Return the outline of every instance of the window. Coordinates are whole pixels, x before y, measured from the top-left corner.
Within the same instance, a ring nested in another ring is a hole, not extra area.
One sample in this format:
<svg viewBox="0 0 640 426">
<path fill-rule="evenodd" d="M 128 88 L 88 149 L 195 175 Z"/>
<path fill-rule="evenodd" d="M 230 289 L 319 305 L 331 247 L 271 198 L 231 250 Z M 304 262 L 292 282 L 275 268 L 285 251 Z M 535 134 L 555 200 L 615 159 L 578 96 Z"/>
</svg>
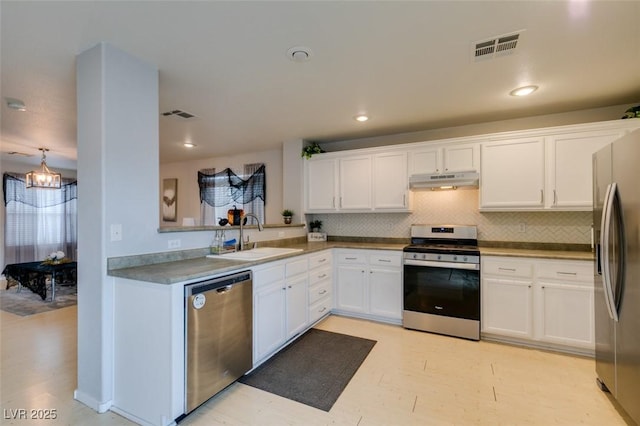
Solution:
<svg viewBox="0 0 640 426">
<path fill-rule="evenodd" d="M 3 180 L 5 211 L 5 264 L 19 263 L 42 260 L 53 251 L 63 251 L 67 257 L 76 260 L 77 238 L 77 182 L 73 179 L 63 179 L 63 186 L 59 189 L 53 189 L 25 188 L 24 175 L 12 173 L 4 173 Z"/>
<path fill-rule="evenodd" d="M 244 166 L 244 173 L 240 176 L 228 168 L 216 174 L 215 169 L 203 169 L 198 172 L 198 181 L 200 192 L 202 225 L 218 225 L 218 218 L 227 218 L 227 210 L 234 208 L 242 209 L 247 213 L 254 213 L 263 224 L 265 220 L 264 208 L 266 201 L 266 185 L 265 164 L 260 163 L 256 164 L 248 164 Z"/>
</svg>

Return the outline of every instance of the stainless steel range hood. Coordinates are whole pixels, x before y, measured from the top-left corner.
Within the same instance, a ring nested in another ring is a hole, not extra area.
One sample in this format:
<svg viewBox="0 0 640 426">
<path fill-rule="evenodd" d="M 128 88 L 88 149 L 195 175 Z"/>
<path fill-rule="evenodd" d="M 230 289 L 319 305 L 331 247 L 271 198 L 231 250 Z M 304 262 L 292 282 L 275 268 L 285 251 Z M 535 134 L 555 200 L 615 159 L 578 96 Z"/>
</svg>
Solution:
<svg viewBox="0 0 640 426">
<path fill-rule="evenodd" d="M 438 189 L 476 188 L 479 186 L 479 174 L 474 171 L 463 171 L 461 172 L 456 172 L 439 174 L 415 174 L 410 176 L 409 181 L 410 189 L 414 190 L 429 189 L 435 190 Z"/>
</svg>

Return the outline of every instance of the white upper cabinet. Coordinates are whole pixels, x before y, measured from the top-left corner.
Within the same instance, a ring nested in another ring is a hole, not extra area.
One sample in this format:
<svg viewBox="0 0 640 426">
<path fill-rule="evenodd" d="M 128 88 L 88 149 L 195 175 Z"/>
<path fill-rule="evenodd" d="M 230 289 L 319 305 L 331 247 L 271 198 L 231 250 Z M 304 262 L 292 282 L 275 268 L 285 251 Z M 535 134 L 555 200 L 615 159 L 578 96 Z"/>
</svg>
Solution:
<svg viewBox="0 0 640 426">
<path fill-rule="evenodd" d="M 315 159 L 306 161 L 306 206 L 308 211 L 334 211 L 337 207 L 336 202 L 338 170 L 338 160 L 333 158 L 325 159 L 319 159 Z"/>
<path fill-rule="evenodd" d="M 423 174 L 440 173 L 442 169 L 442 148 L 427 147 L 422 149 L 411 151 L 409 156 L 410 164 L 409 174 Z"/>
<path fill-rule="evenodd" d="M 472 144 L 465 144 L 446 146 L 443 149 L 443 160 L 444 172 L 471 171 L 476 171 L 480 169 L 480 162 L 479 143 L 474 143 Z"/>
<path fill-rule="evenodd" d="M 528 138 L 512 139 L 488 142 L 482 144 L 481 151 L 482 164 L 481 171 L 480 208 L 497 209 L 542 208 L 544 204 L 545 162 L 545 145 L 543 137 L 530 137 Z"/>
<path fill-rule="evenodd" d="M 369 210 L 372 208 L 371 185 L 371 175 L 372 171 L 371 160 L 371 155 L 346 157 L 339 160 L 340 164 L 339 185 L 340 186 L 338 208 L 341 210 Z"/>
<path fill-rule="evenodd" d="M 620 120 L 600 123 L 594 123 L 510 133 L 510 136 L 498 136 L 493 140 L 482 144 L 481 153 L 481 177 L 480 206 L 481 210 L 564 210 L 576 210 L 589 211 L 592 207 L 592 154 L 635 128 L 640 127 L 640 120 Z"/>
<path fill-rule="evenodd" d="M 318 155 L 305 161 L 306 179 L 306 212 L 312 213 L 351 212 L 405 212 L 410 210 L 410 194 L 408 190 L 407 155 L 406 151 L 390 151 L 369 154 L 337 156 L 339 154 Z"/>
<path fill-rule="evenodd" d="M 434 147 L 426 147 L 410 151 L 409 156 L 409 174 L 426 174 L 465 171 L 477 171 L 480 167 L 480 158 L 479 143 L 470 143 L 460 144 L 452 143 L 451 145 Z"/>
<path fill-rule="evenodd" d="M 549 193 L 545 201 L 545 207 L 555 209 L 567 209 L 588 210 L 592 209 L 592 154 L 613 141 L 623 136 L 625 132 L 620 129 L 573 133 L 551 136 L 547 139 L 547 186 Z"/>
<path fill-rule="evenodd" d="M 407 152 L 402 151 L 400 152 L 392 152 L 373 155 L 373 207 L 376 209 L 407 209 L 409 200 Z"/>
</svg>

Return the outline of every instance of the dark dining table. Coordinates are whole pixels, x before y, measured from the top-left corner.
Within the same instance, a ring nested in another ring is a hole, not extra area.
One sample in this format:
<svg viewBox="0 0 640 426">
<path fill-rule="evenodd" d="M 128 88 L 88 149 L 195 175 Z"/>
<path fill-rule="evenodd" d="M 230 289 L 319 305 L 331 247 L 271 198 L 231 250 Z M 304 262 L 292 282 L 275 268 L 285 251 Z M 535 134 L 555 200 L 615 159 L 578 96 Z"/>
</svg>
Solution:
<svg viewBox="0 0 640 426">
<path fill-rule="evenodd" d="M 33 292 L 41 296 L 43 300 L 47 300 L 47 277 L 50 277 L 51 298 L 50 302 L 55 300 L 56 283 L 77 283 L 77 262 L 73 261 L 53 264 L 38 261 L 34 262 L 19 263 L 6 265 L 2 273 L 7 279 L 7 289 L 16 284 L 18 285 L 18 291 L 21 291 L 22 287 L 27 287 Z"/>
</svg>

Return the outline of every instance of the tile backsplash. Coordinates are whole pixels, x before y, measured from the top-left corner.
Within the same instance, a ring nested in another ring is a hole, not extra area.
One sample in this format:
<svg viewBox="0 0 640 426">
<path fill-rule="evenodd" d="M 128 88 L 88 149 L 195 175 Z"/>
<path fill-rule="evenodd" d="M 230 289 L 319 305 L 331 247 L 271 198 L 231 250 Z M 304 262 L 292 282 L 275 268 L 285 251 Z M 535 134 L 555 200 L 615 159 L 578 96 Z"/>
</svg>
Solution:
<svg viewBox="0 0 640 426">
<path fill-rule="evenodd" d="M 414 208 L 412 213 L 364 213 L 320 214 L 308 215 L 308 219 L 319 219 L 323 221 L 323 231 L 333 236 L 377 237 L 410 238 L 410 225 L 419 223 L 434 224 L 472 224 L 478 227 L 478 239 L 486 241 L 533 242 L 554 243 L 591 244 L 592 212 L 478 212 L 478 189 L 463 189 L 454 191 L 414 191 Z"/>
</svg>

